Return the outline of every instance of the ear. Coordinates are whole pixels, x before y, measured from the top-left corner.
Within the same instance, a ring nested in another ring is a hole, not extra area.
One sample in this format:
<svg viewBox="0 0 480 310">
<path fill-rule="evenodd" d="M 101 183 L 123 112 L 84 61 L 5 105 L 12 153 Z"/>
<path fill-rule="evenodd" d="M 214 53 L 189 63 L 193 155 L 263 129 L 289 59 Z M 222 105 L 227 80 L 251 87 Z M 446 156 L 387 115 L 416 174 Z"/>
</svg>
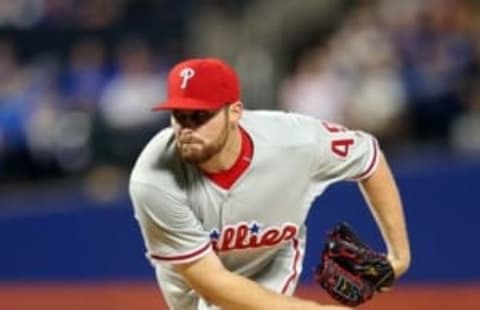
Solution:
<svg viewBox="0 0 480 310">
<path fill-rule="evenodd" d="M 236 123 L 238 123 L 242 115 L 244 109 L 243 104 L 241 101 L 237 101 L 229 105 L 231 119 Z"/>
</svg>

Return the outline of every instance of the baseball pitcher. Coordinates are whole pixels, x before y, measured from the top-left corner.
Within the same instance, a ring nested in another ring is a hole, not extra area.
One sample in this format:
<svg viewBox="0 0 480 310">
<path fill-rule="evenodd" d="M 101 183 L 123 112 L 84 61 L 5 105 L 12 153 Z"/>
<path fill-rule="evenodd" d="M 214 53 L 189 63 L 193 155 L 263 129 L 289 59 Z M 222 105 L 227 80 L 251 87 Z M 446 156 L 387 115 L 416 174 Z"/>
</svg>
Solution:
<svg viewBox="0 0 480 310">
<path fill-rule="evenodd" d="M 296 114 L 270 111 L 248 111 L 243 108 L 237 74 L 230 66 L 218 59 L 204 58 L 187 60 L 176 65 L 170 72 L 168 82 L 168 99 L 153 110 L 171 110 L 171 127 L 161 131 L 147 144 L 135 164 L 130 179 L 130 194 L 145 243 L 148 257 L 154 267 L 160 288 L 170 309 L 181 310 L 233 309 L 347 309 L 371 298 L 374 294 L 388 288 L 409 266 L 410 252 L 400 197 L 386 161 L 374 137 L 364 132 L 349 130 L 339 125 Z M 353 234 L 335 234 L 337 243 L 329 242 L 331 247 L 325 250 L 317 271 L 317 282 L 345 306 L 323 305 L 293 297 L 301 273 L 306 239 L 305 220 L 312 203 L 330 185 L 341 180 L 350 180 L 358 183 L 381 231 L 387 248 L 387 254 L 377 253 L 367 247 L 357 247 L 352 257 L 349 245 L 356 245 Z"/>
</svg>

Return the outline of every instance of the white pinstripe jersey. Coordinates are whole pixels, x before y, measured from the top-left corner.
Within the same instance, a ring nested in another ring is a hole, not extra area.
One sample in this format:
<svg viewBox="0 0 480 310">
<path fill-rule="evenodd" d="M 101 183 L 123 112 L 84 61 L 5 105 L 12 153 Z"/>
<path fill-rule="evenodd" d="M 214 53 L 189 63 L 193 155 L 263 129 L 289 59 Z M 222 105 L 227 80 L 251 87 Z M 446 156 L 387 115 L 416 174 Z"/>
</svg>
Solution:
<svg viewBox="0 0 480 310">
<path fill-rule="evenodd" d="M 279 293 L 293 294 L 301 271 L 305 242 L 306 229 L 304 223 L 313 201 L 332 183 L 343 180 L 356 180 L 367 177 L 375 170 L 379 152 L 376 140 L 365 132 L 348 130 L 340 126 L 297 114 L 268 111 L 245 111 L 240 123 L 253 142 L 253 156 L 250 165 L 228 190 L 219 187 L 196 168 L 181 161 L 176 153 L 173 130 L 169 127 L 157 134 L 147 145 L 138 159 L 132 172 L 130 182 L 130 193 L 147 250 L 147 255 L 155 267 L 159 284 L 170 308 L 182 310 L 216 309 L 205 304 L 173 270 L 172 265 L 196 260 L 211 251 L 215 251 L 227 269 L 249 278 Z"/>
</svg>

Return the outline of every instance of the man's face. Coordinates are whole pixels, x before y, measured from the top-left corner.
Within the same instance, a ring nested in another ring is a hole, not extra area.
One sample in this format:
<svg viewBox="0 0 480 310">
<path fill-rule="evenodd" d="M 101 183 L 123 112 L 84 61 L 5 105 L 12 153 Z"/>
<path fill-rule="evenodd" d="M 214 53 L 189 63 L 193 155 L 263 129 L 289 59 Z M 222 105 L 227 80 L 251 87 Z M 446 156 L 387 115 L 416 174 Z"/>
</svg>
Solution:
<svg viewBox="0 0 480 310">
<path fill-rule="evenodd" d="M 228 111 L 229 105 L 216 111 L 188 110 L 174 110 L 172 113 L 171 121 L 176 137 L 176 145 L 179 153 L 183 160 L 189 163 L 198 165 L 207 161 L 222 150 L 226 143 L 230 133 L 231 128 L 230 121 L 230 116 Z"/>
</svg>

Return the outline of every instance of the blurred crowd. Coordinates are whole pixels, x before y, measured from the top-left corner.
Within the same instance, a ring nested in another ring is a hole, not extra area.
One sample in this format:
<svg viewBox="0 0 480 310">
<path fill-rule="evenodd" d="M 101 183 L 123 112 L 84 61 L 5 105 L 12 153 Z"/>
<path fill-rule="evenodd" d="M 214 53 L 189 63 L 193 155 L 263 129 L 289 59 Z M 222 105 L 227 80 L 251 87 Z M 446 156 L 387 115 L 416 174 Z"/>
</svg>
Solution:
<svg viewBox="0 0 480 310">
<path fill-rule="evenodd" d="M 166 72 L 172 61 L 171 44 L 176 45 L 176 38 L 170 39 L 168 27 L 178 27 L 184 7 L 178 2 L 167 1 L 90 0 L 86 1 L 62 0 L 21 0 L 15 1 L 0 1 L 0 115 L 0 182 L 7 184 L 16 181 L 42 180 L 59 177 L 81 175 L 97 167 L 106 166 L 125 167 L 131 165 L 140 148 L 159 128 L 165 126 L 168 116 L 160 113 L 151 113 L 151 106 L 165 97 Z M 167 30 L 161 31 L 164 24 L 168 25 Z M 152 29 L 151 25 L 156 25 L 160 29 Z"/>
<path fill-rule="evenodd" d="M 373 133 L 383 142 L 384 147 L 394 150 L 407 147 L 418 149 L 426 146 L 439 145 L 456 150 L 480 150 L 480 3 L 472 1 L 426 0 L 422 1 L 366 1 L 346 14 L 338 28 L 324 41 L 305 49 L 299 58 L 293 71 L 280 88 L 281 106 L 285 109 L 298 111 L 346 124 L 351 127 L 364 129 Z"/>
<path fill-rule="evenodd" d="M 475 1 L 432 0 L 408 1 L 252 0 L 175 1 L 171 0 L 20 0 L 16 1 L 0 0 L 0 183 L 82 175 L 106 166 L 122 167 L 127 171 L 143 145 L 155 132 L 168 124 L 168 115 L 149 111 L 152 105 L 165 97 L 166 74 L 173 63 L 183 57 L 211 55 L 224 58 L 238 68 L 242 80 L 244 101 L 248 108 L 277 108 L 304 113 L 375 133 L 389 151 L 435 144 L 458 150 L 480 150 L 480 13 Z"/>
</svg>

